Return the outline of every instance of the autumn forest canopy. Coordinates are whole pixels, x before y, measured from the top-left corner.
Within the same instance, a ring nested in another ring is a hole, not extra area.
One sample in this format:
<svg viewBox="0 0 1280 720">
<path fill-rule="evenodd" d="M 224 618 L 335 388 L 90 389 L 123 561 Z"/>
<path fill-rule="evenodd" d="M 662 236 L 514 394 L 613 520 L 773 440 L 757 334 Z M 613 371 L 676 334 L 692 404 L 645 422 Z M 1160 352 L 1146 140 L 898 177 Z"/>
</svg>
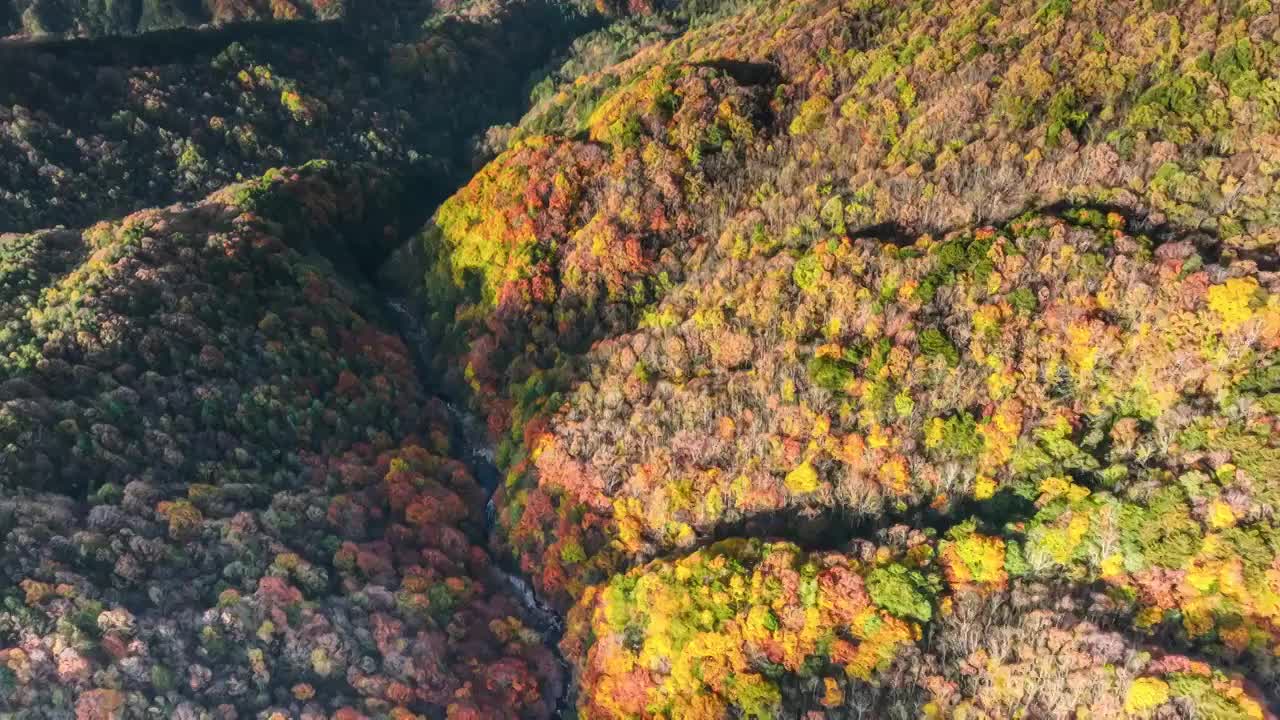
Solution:
<svg viewBox="0 0 1280 720">
<path fill-rule="evenodd" d="M 138 0 L 0 0 L 0 567 L 0 720 L 367 720 L 1272 719 L 1280 710 L 1280 10 L 1273 0 L 595 0 Z"/>
</svg>

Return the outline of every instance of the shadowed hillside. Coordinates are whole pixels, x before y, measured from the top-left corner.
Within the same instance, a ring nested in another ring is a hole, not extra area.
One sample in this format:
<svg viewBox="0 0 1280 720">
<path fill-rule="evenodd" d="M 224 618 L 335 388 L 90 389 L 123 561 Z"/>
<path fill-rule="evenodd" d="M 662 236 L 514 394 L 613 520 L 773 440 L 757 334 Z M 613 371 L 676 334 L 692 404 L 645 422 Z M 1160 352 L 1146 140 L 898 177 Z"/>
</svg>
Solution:
<svg viewBox="0 0 1280 720">
<path fill-rule="evenodd" d="M 59 224 L 74 227 L 181 200 L 194 201 L 221 187 L 279 166 L 317 159 L 376 163 L 400 175 L 455 185 L 470 168 L 473 138 L 492 124 L 516 118 L 524 106 L 531 74 L 590 24 L 572 9 L 542 2 L 504 2 L 430 14 L 417 9 L 380 13 L 373 4 L 342 22 L 255 23 L 210 30 L 155 32 L 138 36 L 0 47 L 6 66 L 0 96 L 0 230 L 30 230 Z"/>
</svg>

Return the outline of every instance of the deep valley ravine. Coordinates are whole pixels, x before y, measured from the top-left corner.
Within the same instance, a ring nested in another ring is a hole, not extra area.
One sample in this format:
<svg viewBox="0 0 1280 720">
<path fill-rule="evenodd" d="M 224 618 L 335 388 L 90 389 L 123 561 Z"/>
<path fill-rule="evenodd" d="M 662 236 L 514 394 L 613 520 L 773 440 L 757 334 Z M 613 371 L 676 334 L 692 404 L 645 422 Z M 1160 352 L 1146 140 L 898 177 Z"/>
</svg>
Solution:
<svg viewBox="0 0 1280 720">
<path fill-rule="evenodd" d="M 571 665 L 562 655 L 558 646 L 563 630 L 563 623 L 558 613 L 538 598 L 534 590 L 509 557 L 491 550 L 500 582 L 521 604 L 526 616 L 524 620 L 541 635 L 545 644 L 556 656 L 564 673 L 563 689 L 557 702 L 556 718 L 574 718 L 574 679 Z M 501 472 L 495 463 L 494 452 L 484 427 L 471 411 L 461 406 L 458 399 L 445 397 L 452 423 L 452 447 L 455 456 L 467 465 L 475 479 L 486 491 L 484 538 L 478 539 L 483 543 L 487 542 L 495 528 L 497 509 L 494 503 L 494 494 L 501 480 Z M 434 386 L 429 377 L 431 341 L 412 308 L 412 300 L 383 294 L 382 301 L 384 309 L 408 347 L 426 387 Z"/>
</svg>

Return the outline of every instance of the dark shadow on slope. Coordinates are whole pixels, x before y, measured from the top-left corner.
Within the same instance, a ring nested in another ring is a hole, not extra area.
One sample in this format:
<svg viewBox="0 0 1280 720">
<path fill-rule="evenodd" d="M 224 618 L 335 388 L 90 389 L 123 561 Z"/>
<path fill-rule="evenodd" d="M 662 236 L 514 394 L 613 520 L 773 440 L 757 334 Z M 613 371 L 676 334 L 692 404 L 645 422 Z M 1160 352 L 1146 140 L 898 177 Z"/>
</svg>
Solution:
<svg viewBox="0 0 1280 720">
<path fill-rule="evenodd" d="M 1216 262 L 1222 255 L 1222 243 L 1216 231 L 1186 227 L 1132 207 L 1106 203 L 1079 203 L 1066 200 L 1060 200 L 1048 204 L 1028 206 L 1017 212 L 1007 216 L 947 226 L 912 226 L 892 220 L 849 230 L 849 237 L 870 238 L 902 247 L 911 245 L 922 235 L 929 234 L 937 238 L 985 226 L 1003 227 L 1025 216 L 1044 216 L 1076 221 L 1080 213 L 1116 214 L 1124 218 L 1126 231 L 1134 235 L 1147 236 L 1158 244 L 1187 240 L 1192 242 L 1207 263 Z"/>
<path fill-rule="evenodd" d="M 992 528 L 999 528 L 1006 523 L 1028 520 L 1036 510 L 1032 502 L 1005 490 L 986 501 L 966 500 L 949 511 L 941 511 L 928 507 L 909 508 L 905 511 L 889 508 L 875 514 L 856 513 L 837 507 L 788 508 L 750 515 L 734 522 L 719 525 L 695 546 L 702 547 L 733 537 L 761 537 L 791 542 L 808 551 L 845 550 L 854 541 L 873 537 L 900 527 L 933 531 L 940 537 L 957 524 L 976 517 Z"/>
<path fill-rule="evenodd" d="M 888 221 L 865 227 L 850 234 L 853 237 L 873 239 L 899 247 L 906 247 L 914 244 L 917 236 L 909 233 L 907 227 L 895 221 Z"/>
<path fill-rule="evenodd" d="M 691 64 L 696 67 L 707 67 L 723 72 L 731 77 L 742 85 L 763 85 L 773 87 L 780 83 L 783 79 L 781 71 L 777 66 L 770 63 L 763 63 L 749 62 L 727 59 L 718 59 Z"/>
</svg>

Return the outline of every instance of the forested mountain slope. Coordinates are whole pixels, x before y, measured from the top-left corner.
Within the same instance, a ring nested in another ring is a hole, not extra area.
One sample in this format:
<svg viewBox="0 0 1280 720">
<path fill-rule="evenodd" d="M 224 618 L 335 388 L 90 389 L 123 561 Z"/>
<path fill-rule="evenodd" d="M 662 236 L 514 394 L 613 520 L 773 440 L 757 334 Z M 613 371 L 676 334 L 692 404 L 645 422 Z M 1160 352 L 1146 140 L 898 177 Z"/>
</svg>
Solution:
<svg viewBox="0 0 1280 720">
<path fill-rule="evenodd" d="M 406 344 L 390 332 L 384 310 L 363 285 L 333 267 L 353 265 L 343 237 L 379 239 L 394 184 L 368 167 L 347 171 L 314 166 L 227 189 L 198 204 L 136 214 L 80 232 L 54 231 L 0 239 L 7 316 L 0 373 L 0 442 L 7 448 L 0 470 L 0 579 L 6 590 L 0 618 L 0 709 L 23 717 L 138 718 L 154 713 L 183 717 L 352 717 L 404 707 L 459 718 L 550 717 L 562 692 L 565 673 L 482 548 L 485 494 L 463 463 L 451 456 L 450 420 L 443 404 L 423 392 Z"/>
<path fill-rule="evenodd" d="M 443 206 L 412 251 L 427 269 L 422 304 L 443 339 L 438 371 L 466 383 L 502 447 L 496 546 L 515 557 L 548 599 L 570 612 L 565 654 L 579 661 L 583 717 L 769 717 L 796 709 L 839 716 L 1067 717 L 1074 714 L 1256 717 L 1264 710 L 1223 674 L 1241 671 L 1264 693 L 1274 693 L 1277 635 L 1277 350 L 1280 346 L 1280 183 L 1280 27 L 1269 3 L 812 2 L 752 5 L 548 92 L 514 131 L 511 147 Z"/>
<path fill-rule="evenodd" d="M 718 718 L 1273 718 L 1280 698 L 1280 24 L 1272 2 L 800 0 L 788 3 L 629 0 L 588 8 L 516 2 L 346 7 L 347 43 L 326 31 L 229 37 L 198 29 L 188 51 L 143 37 L 18 55 L 0 119 L 2 182 L 0 262 L 0 712 L 23 718 Z"/>
<path fill-rule="evenodd" d="M 5 70 L 0 82 L 0 229 L 25 231 L 57 225 L 76 227 L 177 201 L 195 201 L 226 185 L 261 174 L 274 167 L 317 159 L 375 163 L 420 182 L 430 204 L 470 173 L 470 137 L 519 115 L 532 73 L 590 23 L 573 8 L 551 2 L 514 0 L 430 10 L 430 4 L 374 2 L 354 8 L 344 22 L 262 24 L 176 33 L 155 32 L 136 38 L 103 38 L 25 47 L 0 47 Z"/>
</svg>

